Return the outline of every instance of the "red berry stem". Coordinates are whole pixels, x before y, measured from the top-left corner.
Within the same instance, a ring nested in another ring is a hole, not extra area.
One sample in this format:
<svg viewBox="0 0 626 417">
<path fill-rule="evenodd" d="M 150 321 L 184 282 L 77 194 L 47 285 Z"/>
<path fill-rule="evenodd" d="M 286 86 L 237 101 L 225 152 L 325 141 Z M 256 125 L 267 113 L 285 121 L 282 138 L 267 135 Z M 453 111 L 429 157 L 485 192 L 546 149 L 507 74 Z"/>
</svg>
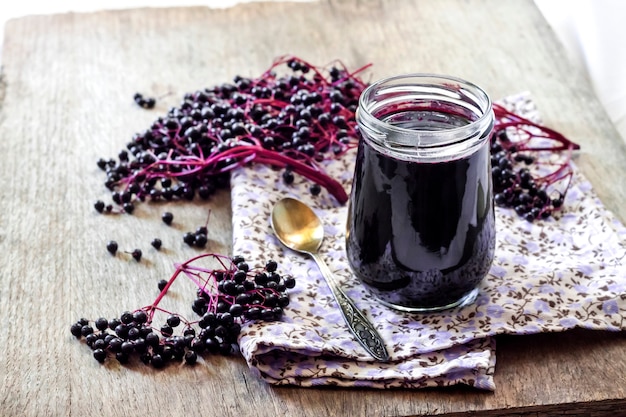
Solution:
<svg viewBox="0 0 626 417">
<path fill-rule="evenodd" d="M 496 118 L 496 123 L 494 129 L 496 133 L 509 128 L 514 128 L 522 131 L 527 134 L 529 138 L 541 138 L 555 141 L 560 145 L 556 146 L 536 146 L 532 147 L 518 146 L 518 150 L 539 151 L 579 150 L 581 146 L 568 139 L 560 133 L 548 127 L 540 125 L 530 120 L 510 111 L 501 105 L 495 103 L 493 107 Z M 518 141 L 515 145 L 519 145 Z"/>
<path fill-rule="evenodd" d="M 175 271 L 172 275 L 163 289 L 159 294 L 151 305 L 150 308 L 153 315 L 153 311 L 158 305 L 162 299 L 166 294 L 171 286 L 178 277 L 181 272 L 185 272 L 189 270 L 189 265 L 198 260 L 207 257 L 211 257 L 220 262 L 225 269 L 227 269 L 222 260 L 226 259 L 230 259 L 226 255 L 212 254 L 205 253 L 193 257 L 181 264 L 177 264 Z M 211 272 L 210 270 L 204 270 L 207 272 Z"/>
</svg>

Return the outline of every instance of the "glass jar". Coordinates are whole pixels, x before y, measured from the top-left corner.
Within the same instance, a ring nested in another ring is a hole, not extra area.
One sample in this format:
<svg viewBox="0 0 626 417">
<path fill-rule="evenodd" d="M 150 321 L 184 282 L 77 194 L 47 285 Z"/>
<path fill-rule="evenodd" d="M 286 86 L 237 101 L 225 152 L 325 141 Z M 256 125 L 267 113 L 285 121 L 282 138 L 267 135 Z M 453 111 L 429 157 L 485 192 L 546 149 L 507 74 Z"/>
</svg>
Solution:
<svg viewBox="0 0 626 417">
<path fill-rule="evenodd" d="M 404 311 L 436 311 L 470 303 L 475 300 L 478 285 L 488 273 L 493 259 L 495 244 L 495 224 L 490 163 L 490 139 L 493 131 L 494 117 L 490 98 L 481 88 L 469 82 L 452 77 L 427 74 L 409 74 L 384 79 L 369 86 L 361 95 L 356 118 L 361 135 L 349 205 L 346 242 L 348 260 L 355 274 L 383 304 Z"/>
</svg>

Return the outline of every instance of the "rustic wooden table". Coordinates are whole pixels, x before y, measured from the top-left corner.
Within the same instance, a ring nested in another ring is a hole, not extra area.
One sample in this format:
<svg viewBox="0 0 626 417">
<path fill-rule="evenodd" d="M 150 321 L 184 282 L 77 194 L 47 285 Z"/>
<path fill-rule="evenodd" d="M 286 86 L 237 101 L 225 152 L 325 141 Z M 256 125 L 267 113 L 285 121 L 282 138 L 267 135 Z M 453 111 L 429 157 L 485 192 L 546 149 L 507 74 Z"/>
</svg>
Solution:
<svg viewBox="0 0 626 417">
<path fill-rule="evenodd" d="M 0 94 L 0 167 L 2 197 L 0 203 L 0 311 L 4 324 L 0 336 L 0 416 L 112 415 L 127 416 L 279 416 L 533 415 L 626 416 L 626 339 L 624 335 L 579 331 L 523 337 L 498 337 L 495 394 L 461 387 L 451 389 L 376 391 L 372 390 L 274 388 L 253 377 L 241 358 L 212 357 L 193 368 L 170 367 L 159 372 L 143 366 L 100 365 L 92 358 L 89 349 L 70 335 L 68 326 L 79 317 L 113 316 L 147 304 L 155 297 L 155 282 L 170 275 L 173 262 L 186 259 L 196 252 L 182 243 L 181 233 L 203 223 L 209 207 L 212 211 L 209 250 L 228 254 L 231 240 L 229 194 L 223 191 L 209 203 L 170 204 L 167 208 L 177 214 L 174 227 L 167 228 L 159 219 L 163 206 L 141 205 L 134 216 L 101 216 L 91 207 L 96 199 L 108 197 L 96 159 L 116 155 L 134 133 L 145 129 L 185 93 L 230 80 L 236 74 L 256 76 L 277 56 L 290 52 L 320 65 L 340 57 L 351 69 L 372 62 L 371 78 L 406 72 L 448 73 L 475 81 L 495 97 L 530 90 L 547 123 L 583 146 L 576 161 L 608 208 L 626 222 L 626 149 L 584 78 L 571 67 L 551 31 L 531 0 L 449 0 L 431 1 L 357 0 L 304 3 L 258 3 L 222 10 L 199 8 L 154 9 L 28 17 L 7 23 Z M 104 248 L 109 238 L 118 240 L 121 250 L 144 249 L 144 259 L 139 263 L 122 254 L 112 258 Z M 138 91 L 156 95 L 168 93 L 151 112 L 133 105 L 132 95 Z M 161 253 L 149 249 L 150 239 L 161 236 L 167 249 Z M 188 307 L 182 292 L 171 301 Z"/>
</svg>

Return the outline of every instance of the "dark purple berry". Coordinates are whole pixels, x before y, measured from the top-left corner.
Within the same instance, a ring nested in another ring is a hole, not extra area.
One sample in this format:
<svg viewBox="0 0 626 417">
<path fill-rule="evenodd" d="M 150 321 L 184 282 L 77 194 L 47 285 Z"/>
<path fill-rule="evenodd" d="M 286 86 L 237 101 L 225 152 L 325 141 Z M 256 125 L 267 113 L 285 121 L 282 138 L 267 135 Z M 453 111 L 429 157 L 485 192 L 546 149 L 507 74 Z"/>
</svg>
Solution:
<svg viewBox="0 0 626 417">
<path fill-rule="evenodd" d="M 229 309 L 228 312 L 234 317 L 239 317 L 243 314 L 244 310 L 243 306 L 239 304 L 232 304 Z"/>
<path fill-rule="evenodd" d="M 161 368 L 165 365 L 165 361 L 161 354 L 153 354 L 151 358 L 150 362 L 154 368 L 160 369 Z"/>
<path fill-rule="evenodd" d="M 94 349 L 93 356 L 98 362 L 103 363 L 105 360 L 107 355 L 105 350 L 100 348 L 95 350 Z"/>
<path fill-rule="evenodd" d="M 196 240 L 196 236 L 194 233 L 190 232 L 186 232 L 183 236 L 183 240 L 187 245 L 192 246 L 194 245 Z"/>
<path fill-rule="evenodd" d="M 121 320 L 118 318 L 114 318 L 110 320 L 109 321 L 109 329 L 111 330 L 115 330 L 116 327 L 120 324 L 121 324 Z"/>
<path fill-rule="evenodd" d="M 81 338 L 82 334 L 81 330 L 83 325 L 81 325 L 81 323 L 76 322 L 78 323 L 74 323 L 71 327 L 70 330 L 72 334 L 73 335 L 78 338 Z"/>
<path fill-rule="evenodd" d="M 296 281 L 294 277 L 288 276 L 289 277 L 285 277 L 283 281 L 286 288 L 294 288 L 296 283 Z"/>
<path fill-rule="evenodd" d="M 172 223 L 173 219 L 174 218 L 172 213 L 170 212 L 164 212 L 161 217 L 163 222 L 169 225 Z"/>
<path fill-rule="evenodd" d="M 171 326 L 167 325 L 163 325 L 160 329 L 161 334 L 165 337 L 168 337 L 172 336 L 173 332 L 173 330 Z"/>
<path fill-rule="evenodd" d="M 173 315 L 168 316 L 167 320 L 166 320 L 168 325 L 173 328 L 178 326 L 179 325 L 181 321 L 179 316 L 177 315 L 171 314 Z"/>
<path fill-rule="evenodd" d="M 235 283 L 240 284 L 244 282 L 245 279 L 246 281 L 247 275 L 246 270 L 243 270 L 239 269 L 238 271 L 233 274 L 233 281 L 234 279 Z"/>
<path fill-rule="evenodd" d="M 193 245 L 200 248 L 205 247 L 208 241 L 207 235 L 205 234 L 195 234 Z"/>
<path fill-rule="evenodd" d="M 100 169 L 105 170 L 106 170 L 107 166 L 107 161 L 105 159 L 101 158 L 97 160 L 97 165 Z"/>
<path fill-rule="evenodd" d="M 133 321 L 138 324 L 142 324 L 147 322 L 148 316 L 144 310 L 138 310 L 133 313 Z"/>
<path fill-rule="evenodd" d="M 277 262 L 273 260 L 268 260 L 265 266 L 265 270 L 270 273 L 275 272 L 277 268 Z"/>
<path fill-rule="evenodd" d="M 318 184 L 312 184 L 309 188 L 310 193 L 314 196 L 316 196 L 320 194 L 321 190 L 321 186 Z"/>
<path fill-rule="evenodd" d="M 118 337 L 114 337 L 109 343 L 109 348 L 112 352 L 116 353 L 121 352 L 121 347 L 124 341 L 122 339 Z"/>
<path fill-rule="evenodd" d="M 293 183 L 295 178 L 293 173 L 292 171 L 287 169 L 283 172 L 282 177 L 285 184 L 289 184 L 288 185 Z"/>
<path fill-rule="evenodd" d="M 103 212 L 105 208 L 105 204 L 103 201 L 99 200 L 94 204 L 94 206 L 95 210 L 100 213 L 102 213 Z"/>
<path fill-rule="evenodd" d="M 99 339 L 98 335 L 94 333 L 90 333 L 85 336 L 85 341 L 87 346 L 91 347 L 95 342 L 95 341 Z"/>
<path fill-rule="evenodd" d="M 267 284 L 268 280 L 268 276 L 266 273 L 260 272 L 261 273 L 257 273 L 254 278 L 254 282 L 258 285 L 262 286 Z"/>
<path fill-rule="evenodd" d="M 133 314 L 129 311 L 124 311 L 120 316 L 120 322 L 123 324 L 128 324 L 132 323 L 133 319 Z"/>
<path fill-rule="evenodd" d="M 95 324 L 95 325 L 97 329 L 102 331 L 107 329 L 108 327 L 108 320 L 105 318 L 101 318 L 103 317 L 96 319 Z"/>
<path fill-rule="evenodd" d="M 197 354 L 196 352 L 192 350 L 189 350 L 185 352 L 184 359 L 186 364 L 192 365 L 196 363 L 197 361 Z"/>
<path fill-rule="evenodd" d="M 124 211 L 128 213 L 128 214 L 132 214 L 134 210 L 134 206 L 133 203 L 129 202 L 125 202 L 127 203 L 123 203 L 123 207 Z"/>
<path fill-rule="evenodd" d="M 155 333 L 153 332 L 146 335 L 145 339 L 145 343 L 149 346 L 153 347 L 154 348 L 160 345 L 160 337 Z"/>
<path fill-rule="evenodd" d="M 112 240 L 113 241 L 109 241 L 106 247 L 108 252 L 109 252 L 113 255 L 115 255 L 118 249 L 118 245 L 117 242 Z"/>
<path fill-rule="evenodd" d="M 93 329 L 90 325 L 83 325 L 81 328 L 81 332 L 82 336 L 86 336 L 93 333 L 94 330 Z"/>
<path fill-rule="evenodd" d="M 131 252 L 131 256 L 138 262 L 141 260 L 142 256 L 142 251 L 139 249 L 135 249 Z"/>
</svg>

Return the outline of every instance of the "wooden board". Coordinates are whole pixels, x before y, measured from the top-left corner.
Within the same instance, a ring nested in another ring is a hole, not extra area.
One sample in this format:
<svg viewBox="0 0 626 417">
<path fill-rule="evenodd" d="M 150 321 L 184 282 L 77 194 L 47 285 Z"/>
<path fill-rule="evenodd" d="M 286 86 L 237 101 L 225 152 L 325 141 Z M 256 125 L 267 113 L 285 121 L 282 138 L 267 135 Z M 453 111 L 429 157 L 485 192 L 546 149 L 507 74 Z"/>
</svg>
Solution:
<svg viewBox="0 0 626 417">
<path fill-rule="evenodd" d="M 210 251 L 228 254 L 231 240 L 229 195 L 225 191 L 208 203 L 139 206 L 134 216 L 101 216 L 91 208 L 95 200 L 108 197 L 96 159 L 115 155 L 135 133 L 148 127 L 155 118 L 177 104 L 184 93 L 230 80 L 235 75 L 258 76 L 278 54 L 293 53 L 320 65 L 340 57 L 351 69 L 373 62 L 372 79 L 403 72 L 441 72 L 469 79 L 484 87 L 495 98 L 527 90 L 533 94 L 546 123 L 583 146 L 576 161 L 601 198 L 622 221 L 626 221 L 626 148 L 582 75 L 574 70 L 543 18 L 530 0 L 446 0 L 432 1 L 357 0 L 308 3 L 258 3 L 222 10 L 203 8 L 148 9 L 26 17 L 7 23 L 4 46 L 0 114 L 0 173 L 2 180 L 0 211 L 0 315 L 5 321 L 0 336 L 1 362 L 0 416 L 112 415 L 315 416 L 502 415 L 614 415 L 626 406 L 626 340 L 623 334 L 606 334 L 581 331 L 528 337 L 498 338 L 497 392 L 489 393 L 463 388 L 416 391 L 274 388 L 253 377 L 241 358 L 211 358 L 192 369 L 173 367 L 158 372 L 142 366 L 120 367 L 113 361 L 103 367 L 92 359 L 88 348 L 69 335 L 68 326 L 79 317 L 113 316 L 147 304 L 156 296 L 156 281 L 169 276 L 173 262 L 183 260 L 198 252 L 182 244 L 181 234 L 202 224 L 211 209 Z M 123 253 L 111 258 L 104 248 L 110 238 L 119 241 L 121 251 L 142 247 L 145 257 L 139 264 Z M 164 96 L 153 111 L 141 110 L 131 101 L 134 92 Z M 176 215 L 173 227 L 165 226 L 158 218 L 165 207 Z M 149 241 L 159 236 L 167 249 L 160 253 L 150 249 Z M 170 302 L 189 309 L 182 288 Z"/>
</svg>

